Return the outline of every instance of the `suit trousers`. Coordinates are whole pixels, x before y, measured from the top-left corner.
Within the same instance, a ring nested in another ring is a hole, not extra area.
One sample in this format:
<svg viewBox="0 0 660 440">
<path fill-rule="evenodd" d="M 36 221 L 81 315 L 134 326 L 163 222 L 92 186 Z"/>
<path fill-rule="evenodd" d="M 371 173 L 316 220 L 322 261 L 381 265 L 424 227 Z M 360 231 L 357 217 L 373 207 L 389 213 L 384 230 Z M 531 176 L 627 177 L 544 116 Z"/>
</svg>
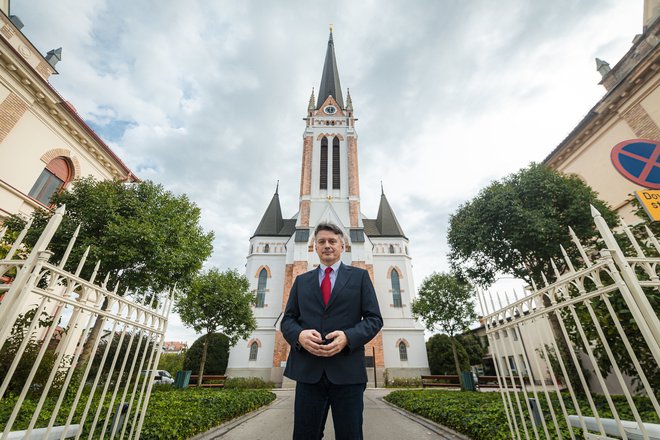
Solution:
<svg viewBox="0 0 660 440">
<path fill-rule="evenodd" d="M 313 384 L 297 382 L 296 386 L 294 410 L 294 427 L 293 440 L 319 440 L 323 438 L 323 433 L 329 409 L 332 409 L 333 423 L 336 440 L 362 440 L 363 410 L 364 406 L 363 397 L 366 384 L 359 384 L 339 385 L 331 383 L 323 372 L 322 380 Z"/>
</svg>

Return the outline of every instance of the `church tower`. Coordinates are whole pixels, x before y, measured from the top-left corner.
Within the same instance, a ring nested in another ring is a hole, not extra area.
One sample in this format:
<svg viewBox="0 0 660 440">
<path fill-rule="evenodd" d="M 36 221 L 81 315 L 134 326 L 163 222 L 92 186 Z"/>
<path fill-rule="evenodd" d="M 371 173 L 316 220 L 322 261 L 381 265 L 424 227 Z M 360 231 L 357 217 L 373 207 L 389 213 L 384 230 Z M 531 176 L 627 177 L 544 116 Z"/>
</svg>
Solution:
<svg viewBox="0 0 660 440">
<path fill-rule="evenodd" d="M 413 319 L 410 306 L 414 291 L 408 241 L 381 187 L 381 198 L 377 217 L 370 220 L 360 213 L 360 201 L 357 135 L 351 95 L 347 90 L 345 101 L 341 88 L 331 28 L 317 99 L 312 91 L 305 119 L 298 214 L 291 218 L 283 218 L 277 188 L 251 240 L 246 267 L 246 274 L 256 294 L 254 313 L 259 326 L 248 340 L 239 341 L 231 350 L 227 372 L 228 376 L 259 377 L 281 384 L 289 347 L 278 328 L 295 277 L 316 267 L 320 262 L 314 249 L 313 230 L 319 222 L 331 222 L 344 229 L 346 240 L 341 262 L 368 270 L 375 287 L 384 321 L 383 329 L 365 348 L 370 383 L 373 383 L 373 365 L 377 369 L 378 383 L 382 384 L 384 372 L 389 377 L 416 377 L 429 371 L 422 326 Z"/>
</svg>

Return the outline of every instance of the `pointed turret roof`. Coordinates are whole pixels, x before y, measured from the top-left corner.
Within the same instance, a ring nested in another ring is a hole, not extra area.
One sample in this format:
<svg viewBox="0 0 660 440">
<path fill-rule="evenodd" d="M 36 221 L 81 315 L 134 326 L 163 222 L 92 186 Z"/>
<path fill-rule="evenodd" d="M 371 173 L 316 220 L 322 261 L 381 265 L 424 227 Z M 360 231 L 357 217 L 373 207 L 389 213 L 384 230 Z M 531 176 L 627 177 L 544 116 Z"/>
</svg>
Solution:
<svg viewBox="0 0 660 440">
<path fill-rule="evenodd" d="M 290 236 L 295 229 L 295 219 L 283 219 L 282 214 L 278 191 L 279 186 L 279 182 L 272 199 L 265 212 L 253 236 Z"/>
<path fill-rule="evenodd" d="M 332 30 L 331 27 L 328 43 L 321 81 L 318 95 L 317 108 L 319 108 L 327 98 L 327 97 L 331 95 L 343 110 L 344 105 L 335 55 Z"/>
<path fill-rule="evenodd" d="M 395 215 L 383 191 L 382 190 L 378 214 L 376 220 L 376 224 L 382 236 L 400 236 L 405 237 L 401 227 L 397 220 Z"/>
</svg>

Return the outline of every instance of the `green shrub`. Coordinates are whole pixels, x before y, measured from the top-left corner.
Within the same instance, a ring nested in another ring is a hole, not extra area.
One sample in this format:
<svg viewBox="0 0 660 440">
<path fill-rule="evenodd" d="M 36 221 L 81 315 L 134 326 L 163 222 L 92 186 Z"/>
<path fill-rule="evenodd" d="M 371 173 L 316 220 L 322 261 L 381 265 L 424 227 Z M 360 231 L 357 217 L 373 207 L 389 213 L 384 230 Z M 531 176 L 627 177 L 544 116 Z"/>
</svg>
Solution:
<svg viewBox="0 0 660 440">
<path fill-rule="evenodd" d="M 434 375 L 457 375 L 452 348 L 452 338 L 444 334 L 435 334 L 426 343 L 426 348 L 429 362 L 430 372 Z M 456 348 L 461 371 L 469 370 L 470 364 L 468 354 L 463 345 L 457 344 Z"/>
<path fill-rule="evenodd" d="M 225 388 L 232 389 L 270 389 L 274 388 L 275 384 L 270 381 L 264 381 L 263 379 L 256 377 L 251 377 L 247 378 L 243 377 L 227 378 L 225 384 Z"/>
<path fill-rule="evenodd" d="M 229 420 L 254 410 L 273 401 L 276 396 L 268 390 L 224 390 L 196 388 L 180 390 L 165 385 L 154 386 L 140 438 L 148 440 L 183 440 L 204 432 Z M 11 430 L 26 430 L 38 400 L 26 399 Z M 9 395 L 0 400 L 0 433 L 3 429 L 17 399 L 15 395 Z M 37 428 L 47 426 L 56 399 L 49 396 L 38 416 Z M 64 424 L 71 404 L 71 399 L 66 399 L 57 417 L 56 424 Z M 76 421 L 81 417 L 86 401 L 85 395 L 76 408 Z M 98 405 L 98 392 L 94 399 L 88 421 L 90 421 Z M 89 437 L 90 423 L 86 423 L 83 438 Z M 107 413 L 108 397 L 107 397 L 101 414 Z M 92 438 L 98 438 L 99 432 Z"/>
<path fill-rule="evenodd" d="M 422 386 L 420 377 L 409 378 L 393 377 L 392 379 L 388 379 L 387 384 L 386 382 L 386 387 L 398 388 L 409 387 L 414 387 L 418 388 Z"/>
<path fill-rule="evenodd" d="M 218 333 L 212 333 L 210 336 L 204 370 L 204 375 L 220 375 L 225 374 L 228 361 L 229 351 L 229 344 L 228 339 L 225 335 Z M 185 358 L 183 364 L 183 370 L 191 370 L 193 375 L 199 374 L 199 367 L 203 350 L 204 341 L 208 335 L 204 335 L 196 340 L 185 354 Z M 171 373 L 176 374 L 173 370 Z"/>
<path fill-rule="evenodd" d="M 163 353 L 160 357 L 158 365 L 158 369 L 167 371 L 174 375 L 179 371 L 184 370 L 183 365 L 185 357 L 185 353 Z"/>
<path fill-rule="evenodd" d="M 441 390 L 404 390 L 392 392 L 385 397 L 386 401 L 467 435 L 475 440 L 501 440 L 510 439 L 511 435 L 501 395 L 497 392 L 464 392 Z M 650 399 L 643 397 L 635 397 L 635 403 L 644 422 L 657 424 L 660 420 L 653 407 Z M 624 396 L 611 396 L 621 418 L 625 420 L 634 420 Z M 593 399 L 600 417 L 612 418 L 612 414 L 604 396 L 596 395 Z M 593 416 L 587 399 L 577 398 L 583 416 Z M 559 427 L 561 435 L 556 438 L 571 438 L 565 421 L 560 414 Z M 570 415 L 575 413 L 570 396 L 566 393 L 562 393 L 562 398 Z M 552 436 L 557 435 L 552 423 L 549 412 L 545 411 L 546 424 Z M 529 434 L 533 435 L 532 426 L 523 403 Z M 557 410 L 560 406 L 557 397 L 554 393 L 551 397 L 553 407 Z M 525 438 L 525 434 L 518 418 L 521 438 Z M 583 438 L 578 430 L 574 430 L 577 439 Z M 519 393 L 519 401 L 524 402 L 524 393 Z M 546 408 L 545 398 L 541 397 L 542 405 Z"/>
</svg>

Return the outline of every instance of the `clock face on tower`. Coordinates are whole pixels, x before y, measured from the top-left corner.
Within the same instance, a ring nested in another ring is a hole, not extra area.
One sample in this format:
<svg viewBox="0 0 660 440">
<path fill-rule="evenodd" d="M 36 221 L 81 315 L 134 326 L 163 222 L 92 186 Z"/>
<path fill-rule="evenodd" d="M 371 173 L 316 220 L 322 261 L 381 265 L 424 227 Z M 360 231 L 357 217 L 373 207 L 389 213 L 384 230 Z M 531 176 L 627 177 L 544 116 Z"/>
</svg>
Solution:
<svg viewBox="0 0 660 440">
<path fill-rule="evenodd" d="M 325 113 L 330 115 L 335 114 L 337 110 L 335 106 L 331 105 L 327 105 L 323 110 Z"/>
</svg>

